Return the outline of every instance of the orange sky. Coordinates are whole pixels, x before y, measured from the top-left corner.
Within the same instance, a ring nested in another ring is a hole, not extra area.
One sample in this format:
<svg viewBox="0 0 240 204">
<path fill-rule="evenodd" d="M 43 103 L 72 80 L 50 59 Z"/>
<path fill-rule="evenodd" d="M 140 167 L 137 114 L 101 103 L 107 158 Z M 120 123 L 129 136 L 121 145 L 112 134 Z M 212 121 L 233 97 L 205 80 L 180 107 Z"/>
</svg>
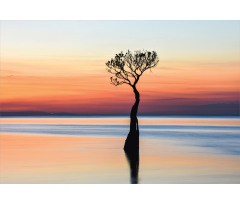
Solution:
<svg viewBox="0 0 240 204">
<path fill-rule="evenodd" d="M 116 112 L 118 114 L 122 112 L 127 113 L 131 107 L 134 97 L 131 88 L 126 85 L 115 87 L 110 84 L 109 75 L 105 70 L 104 61 L 99 61 L 96 66 L 102 68 L 102 71 L 91 73 L 81 73 L 81 69 L 77 70 L 74 77 L 74 70 L 66 76 L 61 73 L 55 76 L 50 73 L 45 75 L 40 73 L 28 73 L 11 67 L 17 66 L 7 62 L 2 65 L 7 68 L 1 71 L 1 99 L 3 111 L 34 111 L 61 112 L 66 112 L 88 114 L 88 113 L 109 114 Z M 196 105 L 202 105 L 220 103 L 238 103 L 239 99 L 239 89 L 238 85 L 239 79 L 239 73 L 238 64 L 210 64 L 179 63 L 179 67 L 167 67 L 169 63 L 160 62 L 159 66 L 148 72 L 143 75 L 138 85 L 139 90 L 141 94 L 141 111 L 147 110 L 151 113 L 153 106 L 158 109 L 169 110 L 177 107 L 182 107 Z M 41 64 L 29 64 L 29 69 L 36 70 L 40 69 Z"/>
</svg>

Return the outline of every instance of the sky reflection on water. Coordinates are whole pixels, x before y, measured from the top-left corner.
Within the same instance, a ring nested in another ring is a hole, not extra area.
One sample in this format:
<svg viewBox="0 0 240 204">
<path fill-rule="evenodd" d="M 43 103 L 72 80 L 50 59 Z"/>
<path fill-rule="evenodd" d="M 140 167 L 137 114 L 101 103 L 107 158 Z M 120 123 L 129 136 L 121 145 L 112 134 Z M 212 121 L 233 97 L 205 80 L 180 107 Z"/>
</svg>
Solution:
<svg viewBox="0 0 240 204">
<path fill-rule="evenodd" d="M 79 121 L 71 124 L 72 118 L 64 118 L 65 123 L 56 124 L 55 118 L 47 119 L 42 118 L 43 123 L 36 122 L 28 123 L 29 118 L 19 118 L 11 123 L 7 123 L 10 119 L 1 118 L 0 130 L 1 132 L 1 182 L 6 183 L 128 183 L 129 172 L 126 159 L 122 150 L 125 139 L 130 127 L 126 124 L 107 124 L 102 117 L 103 124 L 97 124 L 93 119 L 93 124 L 79 124 Z M 149 124 L 140 124 L 140 156 L 139 179 L 139 183 L 240 183 L 240 177 L 239 171 L 240 165 L 240 127 L 236 125 L 239 121 L 239 118 L 229 119 L 223 118 L 218 126 L 215 119 L 205 126 L 206 121 L 201 119 L 200 125 L 193 125 L 190 119 L 180 122 L 175 123 L 176 117 L 171 121 L 168 117 L 168 124 L 159 123 L 159 118 L 151 118 L 153 125 Z M 71 171 L 80 172 L 75 174 Z M 127 120 L 127 118 L 119 118 L 121 119 Z M 109 122 L 109 118 L 105 119 Z M 212 120 L 208 118 L 205 120 Z"/>
</svg>

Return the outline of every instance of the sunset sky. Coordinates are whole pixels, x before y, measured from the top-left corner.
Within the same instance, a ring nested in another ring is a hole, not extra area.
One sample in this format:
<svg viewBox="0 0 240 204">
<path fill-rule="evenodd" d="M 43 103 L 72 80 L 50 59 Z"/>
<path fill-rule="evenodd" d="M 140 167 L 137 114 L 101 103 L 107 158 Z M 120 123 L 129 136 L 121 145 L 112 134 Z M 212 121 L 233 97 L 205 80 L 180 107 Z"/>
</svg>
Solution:
<svg viewBox="0 0 240 204">
<path fill-rule="evenodd" d="M 151 71 L 146 71 L 140 79 L 137 87 L 141 95 L 141 100 L 139 110 L 140 115 L 220 115 L 240 115 L 239 103 L 240 99 L 240 21 L 1 21 L 0 38 L 0 104 L 1 112 L 36 111 L 41 111 L 54 113 L 61 112 L 79 114 L 119 114 L 128 114 L 134 101 L 134 95 L 131 87 L 127 85 L 116 86 L 110 85 L 111 74 L 107 72 L 105 62 L 115 56 L 115 53 L 138 50 L 157 51 L 160 60 L 158 66 Z"/>
</svg>

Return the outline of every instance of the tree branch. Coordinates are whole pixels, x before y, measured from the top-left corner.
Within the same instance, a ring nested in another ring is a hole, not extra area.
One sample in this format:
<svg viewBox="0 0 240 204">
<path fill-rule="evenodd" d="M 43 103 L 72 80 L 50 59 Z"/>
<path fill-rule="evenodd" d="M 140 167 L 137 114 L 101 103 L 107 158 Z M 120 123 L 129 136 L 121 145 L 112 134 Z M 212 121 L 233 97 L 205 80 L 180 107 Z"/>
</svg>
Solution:
<svg viewBox="0 0 240 204">
<path fill-rule="evenodd" d="M 135 86 L 139 80 L 140 77 L 145 71 L 154 67 L 158 64 L 159 60 L 156 52 L 154 51 L 151 52 L 147 51 L 136 51 L 133 53 L 128 50 L 129 51 L 125 54 L 121 53 L 115 55 L 115 57 L 110 60 L 106 62 L 107 70 L 108 72 L 115 75 L 116 78 L 111 77 L 111 84 L 115 85 L 116 86 L 123 84 L 128 84 L 131 86 Z M 132 83 L 130 79 L 129 80 L 130 77 L 134 79 Z"/>
</svg>

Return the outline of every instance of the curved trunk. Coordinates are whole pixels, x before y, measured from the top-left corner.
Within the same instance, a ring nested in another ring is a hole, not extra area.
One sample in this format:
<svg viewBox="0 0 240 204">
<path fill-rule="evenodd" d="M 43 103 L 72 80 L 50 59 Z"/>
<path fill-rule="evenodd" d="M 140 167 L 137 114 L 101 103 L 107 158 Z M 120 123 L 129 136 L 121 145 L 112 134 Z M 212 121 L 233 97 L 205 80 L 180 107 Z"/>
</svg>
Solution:
<svg viewBox="0 0 240 204">
<path fill-rule="evenodd" d="M 133 90 L 135 95 L 135 102 L 133 106 L 132 107 L 130 115 L 130 132 L 132 131 L 136 131 L 140 130 L 138 128 L 138 121 L 137 116 L 138 108 L 140 100 L 140 95 L 138 91 L 135 86 L 133 86 Z"/>
<path fill-rule="evenodd" d="M 126 151 L 134 151 L 139 149 L 139 134 L 138 121 L 137 116 L 138 108 L 140 100 L 140 95 L 134 84 L 133 89 L 135 96 L 135 102 L 133 106 L 132 107 L 130 115 L 130 131 L 127 138 L 125 142 L 124 149 Z"/>
</svg>

